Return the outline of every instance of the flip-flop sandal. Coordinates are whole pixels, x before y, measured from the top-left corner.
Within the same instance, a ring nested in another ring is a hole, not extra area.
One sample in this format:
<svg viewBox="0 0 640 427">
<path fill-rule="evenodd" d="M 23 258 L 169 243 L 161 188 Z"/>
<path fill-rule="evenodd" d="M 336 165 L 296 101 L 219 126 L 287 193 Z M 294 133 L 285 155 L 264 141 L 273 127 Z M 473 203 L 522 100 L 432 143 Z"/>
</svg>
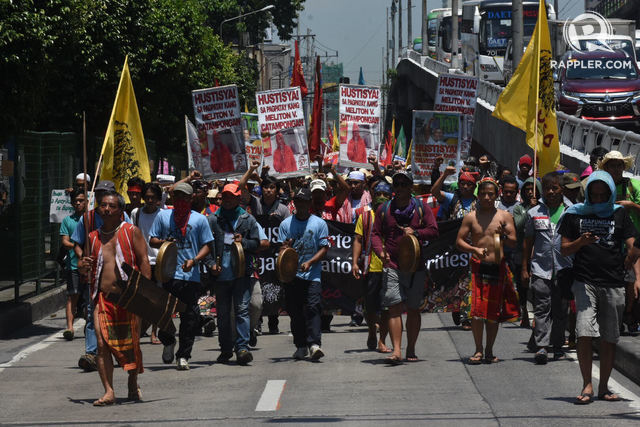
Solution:
<svg viewBox="0 0 640 427">
<path fill-rule="evenodd" d="M 481 352 L 475 352 L 473 356 L 469 357 L 468 362 L 468 364 L 473 365 L 479 365 L 482 363 L 483 357 L 483 353 Z"/>
<path fill-rule="evenodd" d="M 93 406 L 100 407 L 108 406 L 113 405 L 116 403 L 115 400 L 104 400 L 100 399 L 93 402 Z"/>
<path fill-rule="evenodd" d="M 157 345 L 161 344 L 161 341 L 157 338 L 152 338 L 151 343 L 153 345 Z"/>
<path fill-rule="evenodd" d="M 496 363 L 500 362 L 500 359 L 496 356 L 489 354 L 484 357 L 484 363 L 489 364 Z"/>
<path fill-rule="evenodd" d="M 583 392 L 578 396 L 574 402 L 574 404 L 579 405 L 585 405 L 589 404 L 593 402 L 593 393 L 585 393 Z M 582 398 L 587 398 L 585 399 L 580 399 Z"/>
<path fill-rule="evenodd" d="M 601 400 L 608 402 L 614 402 L 621 401 L 621 398 L 615 393 L 608 390 L 606 391 L 597 395 L 598 399 Z M 605 397 L 609 396 L 609 398 Z"/>
<path fill-rule="evenodd" d="M 415 355 L 411 355 L 413 356 L 407 356 L 405 360 L 408 362 L 418 362 L 419 360 L 419 358 Z"/>
<path fill-rule="evenodd" d="M 402 359 L 394 356 L 389 356 L 391 357 L 387 357 L 385 360 L 386 363 L 395 366 L 402 365 L 403 363 Z"/>
</svg>

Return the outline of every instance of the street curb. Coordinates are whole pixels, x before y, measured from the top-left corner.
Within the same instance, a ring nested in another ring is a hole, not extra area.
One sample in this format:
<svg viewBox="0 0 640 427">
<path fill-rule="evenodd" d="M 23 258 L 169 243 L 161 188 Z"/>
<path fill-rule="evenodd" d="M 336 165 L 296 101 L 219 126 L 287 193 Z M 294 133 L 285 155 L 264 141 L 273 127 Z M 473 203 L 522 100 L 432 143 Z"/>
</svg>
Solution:
<svg viewBox="0 0 640 427">
<path fill-rule="evenodd" d="M 5 338 L 12 334 L 19 329 L 28 326 L 37 321 L 49 316 L 64 307 L 66 302 L 66 286 L 59 286 L 21 302 L 9 305 L 0 310 L 0 338 Z"/>
</svg>

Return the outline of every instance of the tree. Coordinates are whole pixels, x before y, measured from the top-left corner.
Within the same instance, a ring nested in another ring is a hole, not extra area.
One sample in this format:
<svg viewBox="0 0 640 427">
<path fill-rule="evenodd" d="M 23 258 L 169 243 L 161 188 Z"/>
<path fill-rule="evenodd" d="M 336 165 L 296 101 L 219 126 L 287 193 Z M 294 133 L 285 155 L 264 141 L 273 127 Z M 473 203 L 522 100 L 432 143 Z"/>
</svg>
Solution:
<svg viewBox="0 0 640 427">
<path fill-rule="evenodd" d="M 204 0 L 36 0 L 12 1 L 0 0 L 0 74 L 3 78 L 0 112 L 1 135 L 13 134 L 26 130 L 80 131 L 82 112 L 87 111 L 87 132 L 100 138 L 104 133 L 108 122 L 125 56 L 129 55 L 130 70 L 146 138 L 156 140 L 158 153 L 162 156 L 180 150 L 184 140 L 183 115 L 192 113 L 191 90 L 213 86 L 216 79 L 222 84 L 238 83 L 241 99 L 253 106 L 257 80 L 257 68 L 254 61 L 232 52 L 231 48 L 223 43 L 218 34 L 219 22 L 226 18 L 268 4 L 260 1 Z M 281 36 L 291 35 L 294 20 L 304 0 L 272 1 L 277 7 L 274 20 Z M 263 31 L 267 24 L 268 14 L 255 14 L 256 20 L 245 23 Z"/>
</svg>

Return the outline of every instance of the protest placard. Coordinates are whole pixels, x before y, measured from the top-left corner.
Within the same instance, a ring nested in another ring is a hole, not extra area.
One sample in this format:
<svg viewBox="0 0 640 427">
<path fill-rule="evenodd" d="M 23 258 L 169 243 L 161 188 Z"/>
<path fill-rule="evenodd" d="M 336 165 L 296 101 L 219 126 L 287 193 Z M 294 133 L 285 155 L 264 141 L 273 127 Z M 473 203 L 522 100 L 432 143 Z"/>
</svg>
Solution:
<svg viewBox="0 0 640 427">
<path fill-rule="evenodd" d="M 411 160 L 414 183 L 427 184 L 431 183 L 431 173 L 435 165 L 436 158 L 443 157 L 444 161 L 441 167 L 454 166 L 459 170 L 460 158 L 460 113 L 443 113 L 432 111 L 413 111 L 413 138 Z"/>
<path fill-rule="evenodd" d="M 234 176 L 241 176 L 247 169 L 247 163 L 237 88 L 234 84 L 212 88 L 196 90 L 192 91 L 192 95 L 198 140 L 200 147 L 202 172 L 205 179 L 213 179 Z"/>
<path fill-rule="evenodd" d="M 340 85 L 339 108 L 340 150 L 339 162 L 340 166 L 373 168 L 367 161 L 368 156 L 372 154 L 377 156 L 380 144 L 380 110 L 381 92 L 379 87 L 351 85 Z"/>
<path fill-rule="evenodd" d="M 49 223 L 62 223 L 63 219 L 68 216 L 74 214 L 74 209 L 71 203 L 69 194 L 64 189 L 60 190 L 53 189 L 51 195 L 51 199 L 49 217 Z"/>
<path fill-rule="evenodd" d="M 260 136 L 258 118 L 258 114 L 248 113 L 241 113 L 243 125 L 245 145 L 245 150 L 247 155 L 247 159 L 250 165 L 252 161 L 258 161 L 261 165 L 263 152 L 262 147 L 262 140 Z M 261 172 L 261 166 L 258 171 L 259 175 Z"/>
<path fill-rule="evenodd" d="M 309 157 L 302 100 L 299 87 L 256 92 L 256 101 L 258 112 L 259 129 L 263 144 L 263 166 L 269 166 L 271 173 L 277 174 L 279 178 L 306 175 L 310 173 L 310 161 Z"/>
<path fill-rule="evenodd" d="M 460 158 L 464 160 L 468 157 L 471 145 L 473 124 L 473 119 L 476 107 L 478 78 L 470 76 L 453 74 L 440 74 L 438 84 L 434 106 L 434 111 L 451 112 L 457 112 L 461 114 L 462 123 L 461 125 L 460 148 Z"/>
</svg>

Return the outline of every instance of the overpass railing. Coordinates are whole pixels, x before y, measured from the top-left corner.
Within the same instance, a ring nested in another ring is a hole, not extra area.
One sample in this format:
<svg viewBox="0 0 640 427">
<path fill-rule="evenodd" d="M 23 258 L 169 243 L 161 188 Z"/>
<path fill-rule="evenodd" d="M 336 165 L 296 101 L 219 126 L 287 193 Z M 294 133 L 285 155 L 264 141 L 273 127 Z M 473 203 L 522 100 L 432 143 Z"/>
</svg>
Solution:
<svg viewBox="0 0 640 427">
<path fill-rule="evenodd" d="M 624 156 L 635 156 L 635 162 L 630 172 L 634 175 L 640 175 L 640 135 L 634 132 L 621 130 L 617 128 L 604 125 L 598 122 L 582 119 L 557 111 L 559 138 L 561 143 L 564 147 L 562 151 L 579 158 L 588 160 L 588 155 L 595 147 L 599 145 L 607 149 L 620 151 Z M 491 82 L 480 80 L 478 87 L 478 97 L 481 105 L 492 110 L 495 106 L 504 88 Z M 448 64 L 442 63 L 429 57 L 421 57 L 419 61 L 407 55 L 411 59 L 420 64 L 426 69 L 437 74 L 449 72 Z"/>
</svg>

